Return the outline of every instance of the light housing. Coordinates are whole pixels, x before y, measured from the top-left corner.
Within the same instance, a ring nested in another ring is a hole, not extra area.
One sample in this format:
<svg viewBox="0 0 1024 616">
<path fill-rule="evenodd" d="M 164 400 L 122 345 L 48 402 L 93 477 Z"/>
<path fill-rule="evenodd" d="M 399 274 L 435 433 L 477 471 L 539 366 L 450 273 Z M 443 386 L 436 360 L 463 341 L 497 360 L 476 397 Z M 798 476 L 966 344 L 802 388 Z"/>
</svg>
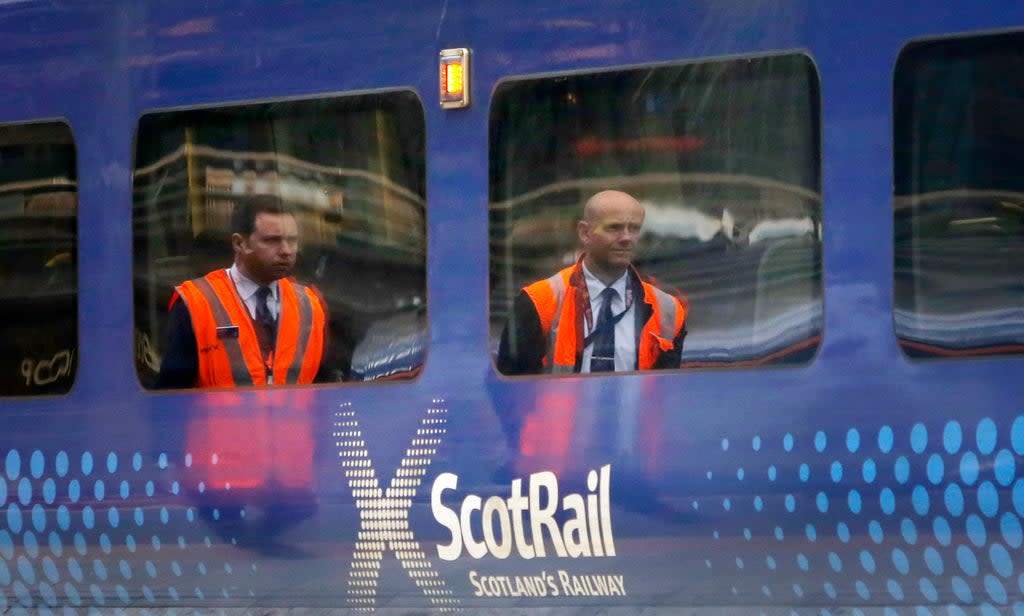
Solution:
<svg viewBox="0 0 1024 616">
<path fill-rule="evenodd" d="M 442 108 L 447 109 L 464 108 L 470 105 L 470 50 L 466 48 L 452 48 L 441 50 L 439 57 L 439 82 L 440 104 Z"/>
</svg>

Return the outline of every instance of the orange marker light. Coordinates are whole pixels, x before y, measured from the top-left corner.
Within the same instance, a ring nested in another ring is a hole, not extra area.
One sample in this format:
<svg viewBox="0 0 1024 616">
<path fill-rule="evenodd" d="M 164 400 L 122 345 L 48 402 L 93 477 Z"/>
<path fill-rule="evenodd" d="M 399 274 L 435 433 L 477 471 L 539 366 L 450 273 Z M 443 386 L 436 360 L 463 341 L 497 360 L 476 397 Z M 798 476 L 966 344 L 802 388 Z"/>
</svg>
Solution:
<svg viewBox="0 0 1024 616">
<path fill-rule="evenodd" d="M 464 83 L 463 67 L 459 64 L 449 63 L 444 65 L 444 69 L 446 76 L 446 96 L 462 95 Z"/>
<path fill-rule="evenodd" d="M 469 62 L 470 50 L 466 48 L 443 49 L 440 53 L 439 75 L 440 79 L 440 101 L 441 107 L 446 109 L 467 107 L 469 103 Z"/>
</svg>

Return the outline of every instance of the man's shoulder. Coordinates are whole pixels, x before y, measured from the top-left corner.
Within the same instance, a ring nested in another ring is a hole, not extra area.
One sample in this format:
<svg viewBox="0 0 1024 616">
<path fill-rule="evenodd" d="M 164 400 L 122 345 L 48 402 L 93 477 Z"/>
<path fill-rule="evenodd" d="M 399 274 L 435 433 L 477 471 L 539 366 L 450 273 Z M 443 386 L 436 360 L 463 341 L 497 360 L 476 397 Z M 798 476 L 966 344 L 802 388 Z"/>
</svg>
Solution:
<svg viewBox="0 0 1024 616">
<path fill-rule="evenodd" d="M 174 288 L 178 289 L 188 284 L 197 284 L 203 281 L 212 282 L 228 278 L 228 274 L 226 270 L 222 268 L 218 268 L 200 276 L 184 280 Z"/>
<path fill-rule="evenodd" d="M 237 295 L 233 284 L 224 284 L 231 282 L 226 269 L 220 268 L 198 277 L 185 280 L 176 285 L 168 303 L 168 310 L 170 311 L 180 304 L 188 306 L 189 298 L 199 297 L 204 298 L 208 297 L 211 289 L 213 294 L 220 295 L 220 289 L 228 288 Z"/>
<path fill-rule="evenodd" d="M 548 276 L 534 281 L 523 287 L 523 292 L 532 289 L 537 289 L 541 287 L 549 287 L 553 284 L 571 284 L 573 274 L 579 272 L 579 264 L 574 264 L 563 268 Z"/>
<path fill-rule="evenodd" d="M 655 277 L 648 275 L 642 275 L 634 266 L 631 270 L 637 281 L 641 284 L 645 291 L 645 295 L 650 300 L 673 301 L 685 310 L 688 306 L 688 299 L 677 289 L 662 285 Z"/>
<path fill-rule="evenodd" d="M 318 287 L 315 284 L 297 280 L 293 275 L 288 277 L 279 279 L 277 284 L 282 284 L 290 286 L 297 292 L 301 292 L 308 291 L 315 295 L 322 303 L 324 300 L 322 293 Z"/>
<path fill-rule="evenodd" d="M 520 294 L 529 297 L 536 308 L 548 307 L 552 308 L 557 305 L 565 294 L 566 288 L 574 285 L 573 275 L 576 270 L 576 266 L 569 266 L 548 277 L 533 282 L 523 287 Z"/>
<path fill-rule="evenodd" d="M 328 304 L 324 296 L 320 290 L 315 284 L 299 281 L 292 276 L 280 279 L 279 284 L 286 284 L 293 288 L 296 294 L 309 292 L 314 297 L 321 307 L 325 315 L 329 313 Z"/>
</svg>

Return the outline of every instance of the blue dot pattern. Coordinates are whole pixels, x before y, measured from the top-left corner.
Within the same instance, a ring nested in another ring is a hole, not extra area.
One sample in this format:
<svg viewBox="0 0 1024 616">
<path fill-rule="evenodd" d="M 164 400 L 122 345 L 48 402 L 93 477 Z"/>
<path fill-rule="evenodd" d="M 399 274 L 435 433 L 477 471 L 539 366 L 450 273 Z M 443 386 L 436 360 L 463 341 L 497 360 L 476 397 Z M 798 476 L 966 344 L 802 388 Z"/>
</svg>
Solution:
<svg viewBox="0 0 1024 616">
<path fill-rule="evenodd" d="M 701 556 L 704 566 L 736 596 L 753 596 L 761 604 L 781 604 L 825 614 L 824 603 L 873 605 L 866 613 L 1024 614 L 1024 564 L 1017 566 L 1024 540 L 1024 473 L 1018 477 L 1016 459 L 1024 454 L 1024 419 L 1021 415 L 1007 427 L 987 418 L 975 425 L 918 423 L 898 432 L 891 427 L 777 435 L 733 435 L 718 441 L 724 456 L 743 448 L 753 456 L 727 474 L 766 491 L 739 490 L 719 500 L 712 537 L 716 547 Z M 122 607 L 187 606 L 214 598 L 233 599 L 255 595 L 244 579 L 258 567 L 213 546 L 232 539 L 213 538 L 171 472 L 166 454 L 150 462 L 138 452 L 54 452 L 9 450 L 0 454 L 0 613 L 49 613 L 61 606 L 112 611 Z M 770 546 L 764 553 L 728 552 L 730 520 L 740 520 L 735 532 L 747 546 Z M 695 499 L 694 510 L 705 511 Z"/>
<path fill-rule="evenodd" d="M 227 554 L 213 549 L 216 541 L 172 475 L 166 453 L 148 464 L 140 452 L 84 452 L 75 457 L 62 450 L 51 455 L 38 451 L 8 450 L 0 459 L 0 613 L 27 614 L 74 613 L 76 608 L 95 613 L 115 612 L 127 606 L 162 608 L 212 596 L 228 599 L 235 595 L 251 597 L 256 594 L 244 577 L 259 570 L 256 562 L 242 568 L 239 553 Z M 217 538 L 216 542 L 236 542 L 235 537 Z M 203 539 L 186 541 L 185 535 Z M 170 488 L 157 487 L 166 482 Z"/>
<path fill-rule="evenodd" d="M 744 458 L 745 475 L 759 482 L 728 496 L 730 505 L 712 532 L 718 551 L 703 561 L 736 596 L 764 596 L 794 608 L 786 613 L 832 613 L 821 604 L 853 605 L 868 602 L 870 610 L 843 608 L 843 613 L 926 614 L 1024 614 L 1024 475 L 1016 461 L 1024 454 L 1024 414 L 1005 426 L 985 417 L 975 425 L 915 423 L 902 434 L 889 425 L 880 426 L 874 434 L 855 428 L 835 432 L 815 431 L 777 435 L 730 435 L 733 441 L 753 443 L 754 463 Z M 744 540 L 761 537 L 767 553 L 742 567 L 743 555 L 729 551 L 728 532 L 730 515 L 744 521 Z"/>
</svg>

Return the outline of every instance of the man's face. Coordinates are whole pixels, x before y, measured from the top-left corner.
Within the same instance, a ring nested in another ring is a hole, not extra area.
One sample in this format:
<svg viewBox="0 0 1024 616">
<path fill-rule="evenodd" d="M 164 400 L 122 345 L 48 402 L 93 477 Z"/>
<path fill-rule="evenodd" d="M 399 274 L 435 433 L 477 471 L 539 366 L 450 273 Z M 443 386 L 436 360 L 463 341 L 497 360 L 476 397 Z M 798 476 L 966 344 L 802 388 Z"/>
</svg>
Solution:
<svg viewBox="0 0 1024 616">
<path fill-rule="evenodd" d="M 620 193 L 611 195 L 594 204 L 589 216 L 580 222 L 578 226 L 579 236 L 587 255 L 587 266 L 606 272 L 616 272 L 622 270 L 631 264 L 636 242 L 639 238 L 645 215 L 643 207 L 634 199 L 624 194 Z"/>
<path fill-rule="evenodd" d="M 259 213 L 256 218 L 253 232 L 246 236 L 236 233 L 232 237 L 237 263 L 243 274 L 255 282 L 265 285 L 289 275 L 294 267 L 298 251 L 298 231 L 296 222 L 292 214 Z"/>
</svg>

